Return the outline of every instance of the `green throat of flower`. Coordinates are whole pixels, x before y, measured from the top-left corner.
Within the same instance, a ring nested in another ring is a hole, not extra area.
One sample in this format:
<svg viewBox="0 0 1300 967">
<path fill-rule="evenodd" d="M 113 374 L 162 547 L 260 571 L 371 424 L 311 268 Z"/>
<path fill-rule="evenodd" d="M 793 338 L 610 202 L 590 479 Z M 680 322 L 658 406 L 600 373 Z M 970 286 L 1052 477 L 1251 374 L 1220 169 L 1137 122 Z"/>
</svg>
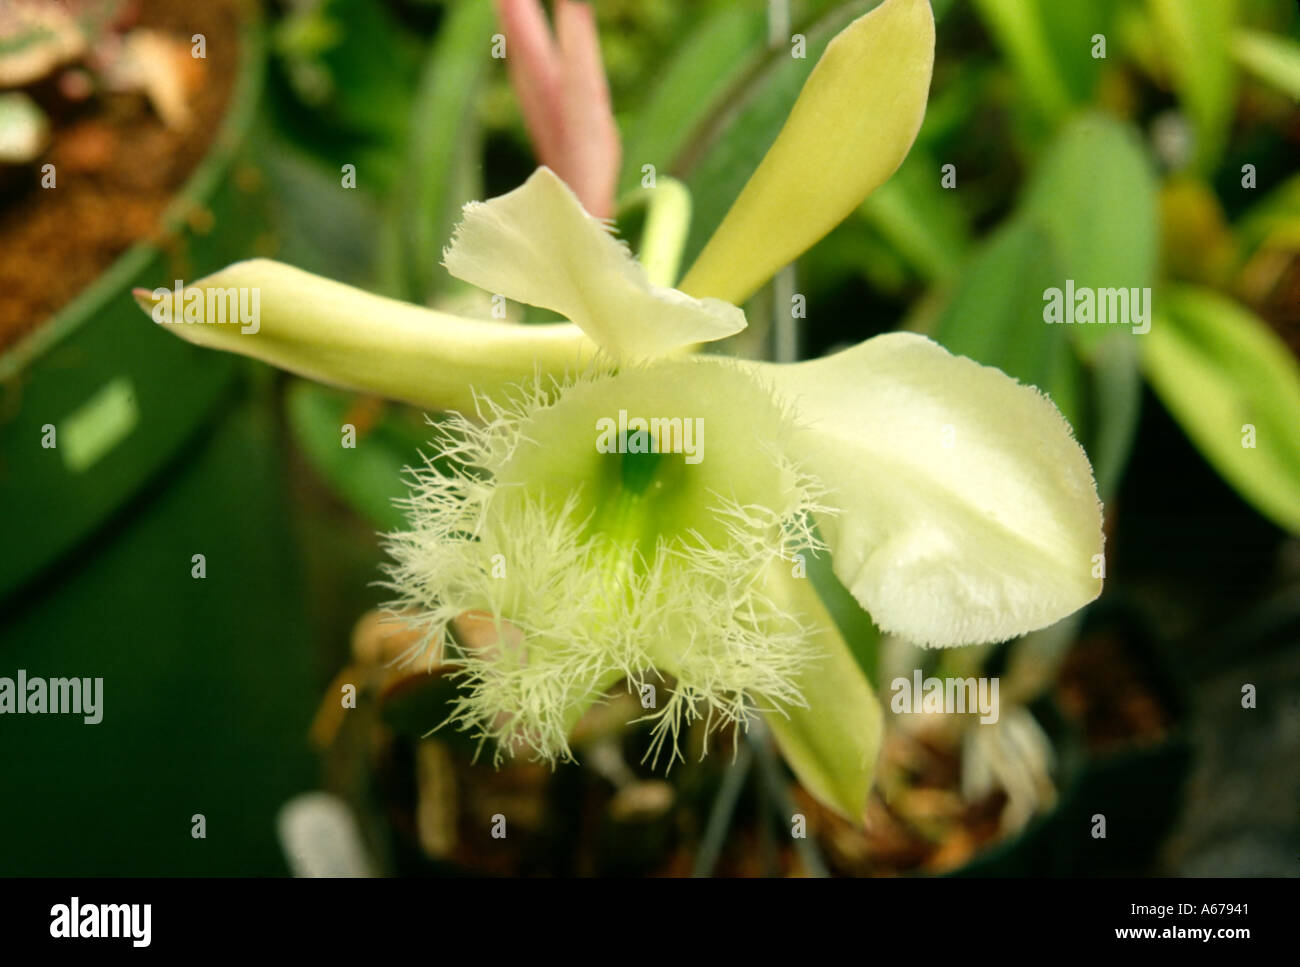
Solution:
<svg viewBox="0 0 1300 967">
<path fill-rule="evenodd" d="M 690 470 L 681 454 L 658 452 L 629 452 L 624 436 L 620 452 L 605 455 L 599 479 L 593 482 L 595 510 L 586 527 L 586 533 L 599 549 L 605 585 L 611 594 L 629 593 L 631 573 L 642 572 L 653 558 L 661 535 L 670 530 L 670 517 L 684 477 Z"/>
<path fill-rule="evenodd" d="M 648 680 L 664 691 L 650 711 L 660 744 L 675 738 L 680 726 L 703 714 L 714 725 L 748 718 L 754 697 L 800 704 L 794 682 L 806 656 L 804 626 L 765 595 L 761 576 L 774 564 L 784 566 L 813 543 L 807 524 L 818 507 L 816 483 L 780 457 L 793 423 L 765 390 L 731 365 L 692 360 L 578 380 L 557 390 L 536 387 L 508 406 L 487 404 L 482 422 L 459 421 L 439 447 L 454 449 L 465 473 L 419 470 L 410 506 L 411 530 L 392 537 L 392 582 L 403 610 L 416 612 L 430 659 L 451 652 L 465 687 L 453 720 L 498 740 L 498 749 L 525 747 L 543 759 L 568 757 L 567 731 L 585 708 L 622 677 L 636 688 Z M 521 649 L 459 650 L 448 630 L 453 619 L 469 610 L 485 613 L 522 631 Z M 690 419 L 709 429 L 707 454 L 668 437 Z M 601 435 L 615 419 L 633 427 Z"/>
</svg>

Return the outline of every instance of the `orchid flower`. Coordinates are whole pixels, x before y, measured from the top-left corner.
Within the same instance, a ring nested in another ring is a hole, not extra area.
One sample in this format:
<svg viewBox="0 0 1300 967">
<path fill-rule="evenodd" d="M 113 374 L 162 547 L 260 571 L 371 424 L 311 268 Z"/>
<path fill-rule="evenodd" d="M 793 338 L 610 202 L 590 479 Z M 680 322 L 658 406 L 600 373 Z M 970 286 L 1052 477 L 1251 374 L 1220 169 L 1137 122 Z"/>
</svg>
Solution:
<svg viewBox="0 0 1300 967">
<path fill-rule="evenodd" d="M 622 242 L 545 166 L 505 196 L 469 205 L 444 257 L 448 272 L 489 292 L 555 311 L 570 322 L 534 325 L 471 320 L 384 299 L 270 261 L 240 262 L 196 284 L 197 290 L 261 289 L 261 324 L 256 334 L 221 325 L 174 325 L 170 330 L 194 342 L 249 355 L 316 379 L 455 413 L 443 425 L 438 458 L 415 471 L 407 530 L 390 536 L 391 581 L 420 635 L 419 654 L 455 663 L 464 687 L 451 719 L 497 741 L 497 748 L 552 760 L 570 757 L 568 731 L 620 679 L 644 697 L 658 750 L 678 756 L 676 734 L 691 721 L 742 726 L 762 714 L 800 782 L 828 806 L 858 820 L 863 813 L 884 726 L 871 686 L 800 567 L 797 555 L 829 551 L 836 575 L 883 629 L 934 647 L 1000 641 L 1054 623 L 1098 596 L 1094 565 L 1102 547 L 1101 512 L 1090 464 L 1057 408 L 1040 392 L 909 332 L 881 335 L 831 356 L 794 364 L 754 362 L 692 353 L 746 325 L 739 303 L 842 219 L 895 170 L 911 146 L 924 113 L 933 59 L 933 20 L 927 0 L 888 0 L 835 37 L 811 74 L 783 130 L 679 288 L 649 277 Z M 141 295 L 147 310 L 174 297 Z"/>
</svg>

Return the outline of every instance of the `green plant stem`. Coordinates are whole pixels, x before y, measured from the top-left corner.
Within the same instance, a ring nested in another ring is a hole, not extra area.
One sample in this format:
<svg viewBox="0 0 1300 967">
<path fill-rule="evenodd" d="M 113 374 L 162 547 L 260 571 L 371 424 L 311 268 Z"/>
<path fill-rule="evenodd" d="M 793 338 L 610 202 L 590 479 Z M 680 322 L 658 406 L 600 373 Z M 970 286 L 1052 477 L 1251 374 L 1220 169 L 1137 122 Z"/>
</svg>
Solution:
<svg viewBox="0 0 1300 967">
<path fill-rule="evenodd" d="M 768 799 L 778 822 L 786 829 L 797 811 L 789 793 L 786 781 L 777 758 L 774 754 L 766 728 L 755 721 L 746 734 L 746 744 L 753 749 L 760 779 L 768 791 Z M 824 859 L 813 840 L 806 838 L 793 838 L 793 845 L 803 867 L 810 877 L 823 878 L 829 875 Z"/>
<path fill-rule="evenodd" d="M 727 835 L 730 829 L 736 803 L 750 771 L 753 755 L 748 743 L 739 748 L 735 759 L 726 773 L 710 813 L 704 836 L 696 855 L 691 874 L 697 877 L 707 877 L 712 875 L 722 850 Z"/>
</svg>

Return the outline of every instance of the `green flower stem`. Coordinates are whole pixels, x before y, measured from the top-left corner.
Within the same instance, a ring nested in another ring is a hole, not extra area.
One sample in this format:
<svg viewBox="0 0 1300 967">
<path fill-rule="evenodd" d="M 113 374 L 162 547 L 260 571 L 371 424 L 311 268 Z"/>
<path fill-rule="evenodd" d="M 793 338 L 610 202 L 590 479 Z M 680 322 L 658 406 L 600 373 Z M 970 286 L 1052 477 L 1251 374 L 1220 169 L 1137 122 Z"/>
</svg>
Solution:
<svg viewBox="0 0 1300 967">
<path fill-rule="evenodd" d="M 782 828 L 788 830 L 797 809 L 789 793 L 788 786 L 776 757 L 773 753 L 769 739 L 769 733 L 760 720 L 755 720 L 746 734 L 746 743 L 753 748 L 758 767 L 758 774 L 768 793 L 768 797 L 776 819 Z M 809 877 L 823 878 L 829 875 L 824 859 L 814 840 L 807 838 L 793 838 L 793 847 Z"/>
<path fill-rule="evenodd" d="M 711 876 L 719 859 L 732 819 L 735 807 L 751 766 L 753 755 L 749 744 L 740 746 L 735 760 L 727 770 L 711 811 L 705 831 L 692 868 L 692 875 L 698 877 Z"/>
</svg>

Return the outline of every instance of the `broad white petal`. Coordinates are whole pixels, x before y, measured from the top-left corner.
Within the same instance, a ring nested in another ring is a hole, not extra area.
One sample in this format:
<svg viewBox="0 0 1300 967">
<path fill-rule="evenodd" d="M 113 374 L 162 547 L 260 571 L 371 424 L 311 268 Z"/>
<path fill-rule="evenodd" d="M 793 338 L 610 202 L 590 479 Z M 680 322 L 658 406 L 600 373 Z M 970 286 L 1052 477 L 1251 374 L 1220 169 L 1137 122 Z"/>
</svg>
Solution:
<svg viewBox="0 0 1300 967">
<path fill-rule="evenodd" d="M 716 299 L 694 299 L 675 289 L 653 286 L 626 246 L 611 234 L 607 225 L 588 214 L 570 189 L 548 168 L 541 167 L 518 189 L 486 202 L 469 203 L 443 260 L 451 274 L 483 289 L 517 301 L 553 310 L 569 318 L 607 352 L 624 359 L 649 359 L 693 344 L 723 338 L 746 327 L 741 309 Z"/>
<path fill-rule="evenodd" d="M 1044 395 L 994 369 L 951 354 L 922 335 L 895 333 L 877 337 L 832 356 L 793 365 L 754 364 L 762 376 L 793 404 L 808 428 L 806 463 L 831 491 L 828 502 L 840 511 L 821 522 L 839 577 L 883 629 L 927 645 L 943 646 L 1005 640 L 1053 623 L 1093 600 L 1101 590 L 1102 518 L 1091 467 L 1063 417 Z"/>
</svg>

